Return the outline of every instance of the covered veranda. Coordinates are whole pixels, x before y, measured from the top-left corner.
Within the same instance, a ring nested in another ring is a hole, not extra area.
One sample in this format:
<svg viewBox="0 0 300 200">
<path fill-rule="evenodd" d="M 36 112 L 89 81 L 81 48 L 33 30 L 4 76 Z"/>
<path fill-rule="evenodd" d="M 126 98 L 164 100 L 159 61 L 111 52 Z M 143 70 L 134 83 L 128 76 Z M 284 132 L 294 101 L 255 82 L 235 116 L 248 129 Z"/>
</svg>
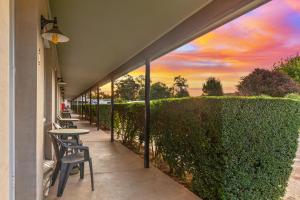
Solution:
<svg viewBox="0 0 300 200">
<path fill-rule="evenodd" d="M 91 149 L 91 155 L 94 160 L 95 182 L 95 192 L 90 191 L 89 176 L 80 182 L 77 175 L 70 177 L 62 199 L 199 199 L 195 195 L 181 185 L 150 165 L 149 161 L 150 101 L 149 97 L 151 66 L 153 60 L 206 33 L 268 2 L 270 0 L 167 0 L 141 1 L 137 0 L 125 1 L 101 1 L 33 0 L 13 1 L 5 0 L 0 3 L 1 29 L 5 31 L 1 36 L 1 77 L 0 81 L 2 94 L 1 103 L 4 109 L 0 117 L 1 129 L 0 135 L 2 139 L 0 143 L 2 153 L 0 170 L 3 177 L 0 181 L 0 187 L 1 198 L 6 199 L 38 200 L 43 199 L 43 175 L 42 166 L 43 160 L 55 160 L 51 141 L 47 133 L 53 128 L 53 123 L 61 112 L 60 105 L 65 99 L 71 101 L 80 98 L 106 83 L 112 82 L 112 112 L 114 103 L 113 84 L 116 79 L 129 72 L 141 66 L 146 65 L 145 101 L 146 103 L 145 124 L 144 159 L 139 157 L 118 143 L 113 143 L 114 130 L 112 125 L 110 133 L 105 133 L 87 125 L 87 122 L 80 122 L 79 127 L 84 127 L 91 129 L 91 133 L 82 139 Z M 70 42 L 56 45 L 43 39 L 41 34 L 51 28 L 50 24 L 43 28 L 41 22 L 41 15 L 48 19 L 56 17 L 58 25 L 62 32 L 70 38 Z M 55 199 L 56 187 L 52 187 L 49 199 Z M 68 85 L 61 85 L 64 81 Z"/>
</svg>

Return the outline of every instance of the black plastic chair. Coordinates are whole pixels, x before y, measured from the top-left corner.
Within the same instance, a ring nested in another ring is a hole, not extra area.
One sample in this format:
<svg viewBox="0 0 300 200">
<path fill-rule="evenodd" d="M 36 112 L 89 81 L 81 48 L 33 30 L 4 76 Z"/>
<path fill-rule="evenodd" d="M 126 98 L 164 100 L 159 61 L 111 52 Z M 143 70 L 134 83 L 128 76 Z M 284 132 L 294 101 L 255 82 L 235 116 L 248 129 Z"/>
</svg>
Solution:
<svg viewBox="0 0 300 200">
<path fill-rule="evenodd" d="M 61 115 L 63 118 L 71 118 L 71 114 L 68 112 L 62 112 Z"/>
<path fill-rule="evenodd" d="M 69 176 L 71 171 L 74 166 L 79 165 L 80 171 L 80 179 L 84 179 L 84 162 L 89 162 L 91 181 L 92 191 L 94 191 L 94 184 L 93 173 L 92 160 L 89 153 L 89 148 L 86 146 L 81 146 L 75 145 L 72 143 L 64 142 L 56 136 L 52 134 L 51 133 L 51 137 L 55 152 L 57 160 L 56 166 L 53 174 L 52 181 L 52 186 L 54 185 L 57 178 L 59 171 L 60 173 L 60 177 L 58 187 L 57 195 L 58 197 L 62 196 L 65 187 Z M 66 152 L 68 152 L 68 150 L 72 150 L 71 154 L 66 155 Z"/>
</svg>

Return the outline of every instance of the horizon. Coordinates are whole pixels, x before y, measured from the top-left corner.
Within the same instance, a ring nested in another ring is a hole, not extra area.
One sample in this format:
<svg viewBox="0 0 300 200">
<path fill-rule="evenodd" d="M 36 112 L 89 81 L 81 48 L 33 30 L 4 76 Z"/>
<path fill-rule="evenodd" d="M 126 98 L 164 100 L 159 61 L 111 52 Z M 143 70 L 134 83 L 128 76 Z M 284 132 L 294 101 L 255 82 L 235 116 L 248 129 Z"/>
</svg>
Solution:
<svg viewBox="0 0 300 200">
<path fill-rule="evenodd" d="M 174 77 L 180 75 L 188 80 L 189 92 L 191 96 L 200 96 L 202 93 L 202 84 L 210 77 L 214 77 L 220 80 L 223 87 L 224 93 L 232 93 L 236 91 L 236 86 L 239 82 L 241 77 L 248 75 L 253 69 L 258 68 L 271 69 L 274 64 L 285 58 L 297 55 L 300 50 L 300 1 L 296 0 L 274 0 L 266 4 L 198 38 L 155 60 L 151 64 L 151 83 L 160 82 L 166 83 L 170 87 L 173 83 Z M 144 74 L 144 68 L 143 66 L 129 73 L 133 78 Z M 106 84 L 100 88 L 106 93 L 110 93 L 110 84 Z"/>
</svg>

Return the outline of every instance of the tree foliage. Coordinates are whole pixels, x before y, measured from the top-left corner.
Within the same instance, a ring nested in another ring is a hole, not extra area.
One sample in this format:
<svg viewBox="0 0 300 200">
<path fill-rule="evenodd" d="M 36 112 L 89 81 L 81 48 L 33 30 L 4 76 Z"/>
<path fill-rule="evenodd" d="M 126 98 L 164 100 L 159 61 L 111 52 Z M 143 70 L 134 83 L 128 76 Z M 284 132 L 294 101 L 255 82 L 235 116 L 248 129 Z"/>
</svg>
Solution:
<svg viewBox="0 0 300 200">
<path fill-rule="evenodd" d="M 99 92 L 99 98 L 102 99 L 109 99 L 111 96 L 110 95 L 105 93 L 106 92 L 100 91 Z M 92 99 L 97 99 L 97 93 L 98 92 L 94 91 L 92 93 Z"/>
<path fill-rule="evenodd" d="M 300 57 L 299 55 L 295 55 L 297 56 L 286 58 L 286 59 L 281 61 L 278 63 L 274 64 L 274 70 L 277 71 L 284 73 L 288 75 L 294 80 L 298 83 L 300 83 Z"/>
<path fill-rule="evenodd" d="M 146 99 L 145 98 L 145 76 L 143 75 L 141 75 L 135 78 L 136 83 L 139 85 L 139 88 L 137 96 L 138 96 L 137 99 L 142 100 Z"/>
<path fill-rule="evenodd" d="M 100 91 L 99 94 L 100 99 L 108 99 L 112 97 L 110 95 L 105 93 L 106 92 Z"/>
<path fill-rule="evenodd" d="M 128 75 L 125 76 L 125 77 L 116 82 L 115 87 L 116 85 L 116 92 L 115 90 L 116 96 L 116 97 L 122 100 L 136 100 L 138 96 L 139 88 L 140 90 L 140 85 L 137 83 L 136 82 L 132 76 Z"/>
<path fill-rule="evenodd" d="M 281 97 L 287 95 L 285 94 L 294 93 L 299 93 L 300 91 L 299 85 L 289 77 L 289 76 L 278 71 L 272 71 L 264 69 L 259 69 L 257 68 L 251 73 L 247 76 L 246 77 L 242 77 L 240 82 L 237 88 L 240 95 L 249 96 L 263 95 L 267 95 L 277 97 L 275 96 Z"/>
<path fill-rule="evenodd" d="M 204 94 L 204 95 L 211 96 L 222 96 L 223 94 L 223 90 L 222 85 L 220 81 L 213 77 L 209 77 L 206 82 L 206 83 L 203 84 L 203 86 L 202 90 Z"/>
<path fill-rule="evenodd" d="M 157 99 L 170 98 L 172 96 L 170 88 L 167 87 L 167 85 L 161 82 L 156 82 L 151 85 L 150 95 L 151 99 Z"/>
<path fill-rule="evenodd" d="M 186 79 L 183 77 L 179 75 L 179 76 L 174 77 L 174 83 L 172 88 L 174 97 L 180 98 L 181 97 L 186 97 L 190 96 L 188 90 L 188 88 L 187 79 Z"/>
</svg>

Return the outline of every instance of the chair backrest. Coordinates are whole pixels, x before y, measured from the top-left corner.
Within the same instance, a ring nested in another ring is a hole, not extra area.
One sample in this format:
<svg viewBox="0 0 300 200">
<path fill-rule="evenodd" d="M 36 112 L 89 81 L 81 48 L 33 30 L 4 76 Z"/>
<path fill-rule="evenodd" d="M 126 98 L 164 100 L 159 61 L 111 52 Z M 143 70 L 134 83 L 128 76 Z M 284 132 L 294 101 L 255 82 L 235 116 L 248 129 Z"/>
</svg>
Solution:
<svg viewBox="0 0 300 200">
<path fill-rule="evenodd" d="M 53 122 L 53 125 L 55 129 L 62 129 L 62 127 L 58 124 L 55 122 Z"/>
<path fill-rule="evenodd" d="M 71 114 L 67 112 L 63 112 L 62 114 L 61 112 L 61 116 L 64 118 L 71 118 Z"/>
<path fill-rule="evenodd" d="M 64 155 L 67 149 L 63 142 L 55 135 L 54 134 L 50 134 L 52 142 L 54 148 L 55 154 L 57 161 L 60 161 L 61 159 Z"/>
</svg>

